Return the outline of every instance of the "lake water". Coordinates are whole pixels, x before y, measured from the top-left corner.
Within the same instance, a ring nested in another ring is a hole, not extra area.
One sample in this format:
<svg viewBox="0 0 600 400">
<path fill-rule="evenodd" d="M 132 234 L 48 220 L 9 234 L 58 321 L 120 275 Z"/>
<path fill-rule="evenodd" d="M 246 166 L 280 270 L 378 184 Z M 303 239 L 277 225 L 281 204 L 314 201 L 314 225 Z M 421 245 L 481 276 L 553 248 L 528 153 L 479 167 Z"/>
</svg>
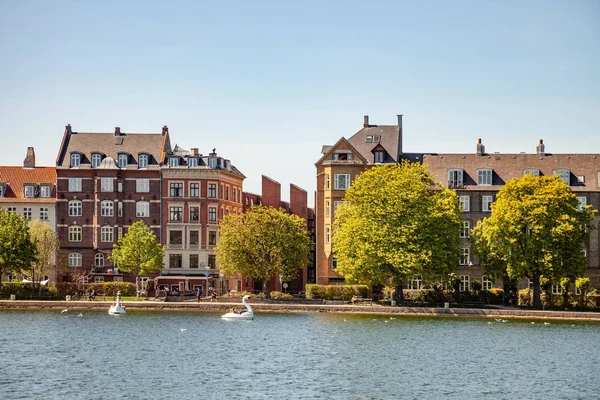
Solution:
<svg viewBox="0 0 600 400">
<path fill-rule="evenodd" d="M 504 323 L 486 319 L 423 318 L 321 314 L 258 314 L 254 321 L 224 321 L 216 313 L 132 312 L 123 316 L 109 316 L 106 312 L 72 311 L 62 315 L 57 311 L 0 311 L 0 399 L 377 399 L 594 399 L 600 397 L 600 323 L 549 322 L 551 323 L 510 320 Z"/>
</svg>

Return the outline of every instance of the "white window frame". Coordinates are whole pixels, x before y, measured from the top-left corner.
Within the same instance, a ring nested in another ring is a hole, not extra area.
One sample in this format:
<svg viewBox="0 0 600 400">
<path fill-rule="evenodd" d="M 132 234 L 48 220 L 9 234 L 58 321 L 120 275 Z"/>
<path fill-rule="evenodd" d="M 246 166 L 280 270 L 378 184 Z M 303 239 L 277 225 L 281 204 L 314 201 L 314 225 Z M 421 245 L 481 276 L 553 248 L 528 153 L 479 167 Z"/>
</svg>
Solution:
<svg viewBox="0 0 600 400">
<path fill-rule="evenodd" d="M 68 241 L 71 242 L 81 242 L 82 240 L 82 227 L 77 225 L 73 225 L 68 227 Z"/>
<path fill-rule="evenodd" d="M 464 170 L 461 168 L 450 168 L 452 169 L 448 169 L 448 187 L 451 188 L 461 188 L 463 187 L 464 177 Z"/>
<path fill-rule="evenodd" d="M 189 182 L 188 191 L 188 197 L 198 197 L 198 199 L 201 195 L 201 191 L 200 186 L 201 188 L 200 182 Z M 197 187 L 192 189 L 192 185 L 197 185 Z M 195 194 L 192 192 L 194 191 L 198 192 Z M 235 190 L 234 193 L 235 195 Z"/>
<path fill-rule="evenodd" d="M 102 154 L 98 153 L 92 153 L 91 158 L 91 166 L 92 168 L 96 168 L 100 166 L 102 159 Z"/>
<path fill-rule="evenodd" d="M 82 255 L 79 253 L 70 253 L 68 257 L 68 267 L 72 267 L 74 268 L 81 267 L 82 265 Z"/>
<path fill-rule="evenodd" d="M 570 175 L 571 171 L 568 169 L 557 169 L 552 172 L 556 175 L 559 175 L 560 179 L 564 182 L 569 186 L 570 186 Z"/>
<path fill-rule="evenodd" d="M 188 168 L 194 168 L 198 167 L 198 158 L 196 157 L 189 157 L 188 160 Z"/>
<path fill-rule="evenodd" d="M 110 200 L 103 200 L 100 205 L 101 211 L 101 216 L 104 217 L 110 217 L 114 216 L 114 202 Z"/>
<path fill-rule="evenodd" d="M 23 217 L 28 220 L 31 220 L 32 218 L 32 208 L 30 207 L 24 207 L 23 212 Z"/>
<path fill-rule="evenodd" d="M 470 276 L 468 275 L 460 275 L 461 282 L 460 283 L 459 288 L 459 292 L 464 292 L 470 290 Z"/>
<path fill-rule="evenodd" d="M 169 167 L 178 167 L 179 165 L 179 158 L 177 157 L 170 157 L 169 160 Z"/>
<path fill-rule="evenodd" d="M 149 179 L 145 179 L 139 178 L 140 179 L 136 179 L 136 193 L 148 193 L 149 191 Z"/>
<path fill-rule="evenodd" d="M 75 217 L 82 216 L 82 202 L 79 200 L 72 200 L 68 202 L 68 215 L 71 217 Z"/>
<path fill-rule="evenodd" d="M 217 198 L 217 183 L 208 183 L 207 188 L 207 198 Z"/>
<path fill-rule="evenodd" d="M 140 201 L 136 203 L 136 217 L 143 218 L 147 218 L 150 216 L 150 212 L 149 207 L 150 203 L 146 201 Z"/>
<path fill-rule="evenodd" d="M 217 207 L 208 207 L 208 222 L 215 223 L 217 222 Z"/>
<path fill-rule="evenodd" d="M 183 222 L 183 207 L 181 206 L 171 206 L 169 209 L 169 221 L 174 221 Z"/>
<path fill-rule="evenodd" d="M 587 205 L 587 197 L 585 196 L 577 196 L 577 199 L 579 203 L 578 208 L 578 210 L 582 211 Z"/>
<path fill-rule="evenodd" d="M 43 198 L 50 198 L 51 196 L 51 185 L 46 184 L 42 184 L 41 186 L 40 184 L 40 197 Z"/>
<path fill-rule="evenodd" d="M 489 276 L 484 276 L 486 275 L 482 276 L 482 290 L 488 290 L 492 289 L 493 285 L 493 280 L 491 280 Z"/>
<path fill-rule="evenodd" d="M 325 215 L 327 218 L 330 217 L 330 200 L 326 199 L 328 200 L 325 200 Z"/>
<path fill-rule="evenodd" d="M 562 295 L 563 293 L 562 286 L 561 288 L 560 284 L 556 284 L 558 285 L 552 285 L 552 294 L 555 295 Z"/>
<path fill-rule="evenodd" d="M 138 168 L 142 169 L 143 168 L 147 168 L 149 163 L 148 162 L 149 158 L 147 154 L 139 154 L 138 159 Z"/>
<path fill-rule="evenodd" d="M 330 189 L 330 175 L 328 174 L 326 174 L 325 179 L 325 189 L 328 190 Z M 600 178 L 600 171 L 599 173 L 599 180 Z"/>
<path fill-rule="evenodd" d="M 463 224 L 460 232 L 459 235 L 460 238 L 470 238 L 470 221 L 466 220 L 463 220 Z"/>
<path fill-rule="evenodd" d="M 217 159 L 213 157 L 209 158 L 209 168 L 213 169 L 216 168 L 217 164 Z"/>
<path fill-rule="evenodd" d="M 79 167 L 81 163 L 81 154 L 77 153 L 71 153 L 70 158 L 70 167 L 73 168 Z"/>
<path fill-rule="evenodd" d="M 344 203 L 344 201 L 340 200 L 334 200 L 333 203 L 333 216 L 335 217 L 337 210 L 338 207 Z"/>
<path fill-rule="evenodd" d="M 347 190 L 350 186 L 350 174 L 334 174 L 334 190 Z"/>
<path fill-rule="evenodd" d="M 100 275 L 96 275 L 95 277 L 94 275 L 94 283 L 103 283 L 104 281 L 104 276 Z"/>
<path fill-rule="evenodd" d="M 104 267 L 105 264 L 103 263 L 105 262 L 104 255 L 101 253 L 97 253 L 94 257 L 94 266 L 100 268 Z"/>
<path fill-rule="evenodd" d="M 118 155 L 118 167 L 121 168 L 126 168 L 128 164 L 129 155 L 121 153 L 121 154 Z"/>
<path fill-rule="evenodd" d="M 420 290 L 422 287 L 422 275 L 415 275 L 409 282 L 409 289 L 416 290 Z"/>
<path fill-rule="evenodd" d="M 328 244 L 330 243 L 330 227 L 326 227 L 325 230 L 325 243 Z"/>
<path fill-rule="evenodd" d="M 114 190 L 114 179 L 112 178 L 100 178 L 101 182 L 101 192 L 113 192 Z"/>
<path fill-rule="evenodd" d="M 459 203 L 460 207 L 463 212 L 470 212 L 470 196 L 468 195 L 460 195 L 459 198 Z"/>
<path fill-rule="evenodd" d="M 81 192 L 82 190 L 82 178 L 68 178 L 68 191 L 71 192 Z"/>
<path fill-rule="evenodd" d="M 493 196 L 491 195 L 483 195 L 482 198 L 482 204 L 481 208 L 482 212 L 491 212 L 491 206 L 493 202 Z"/>
<path fill-rule="evenodd" d="M 479 169 L 477 170 L 478 178 L 478 185 L 488 186 L 492 185 L 492 182 L 493 170 L 489 168 L 484 168 L 486 169 Z"/>
<path fill-rule="evenodd" d="M 190 206 L 189 209 L 189 222 L 194 222 L 198 223 L 200 220 L 200 207 L 198 206 Z M 197 211 L 197 214 L 195 219 L 192 218 L 193 213 L 192 212 L 193 209 Z"/>
<path fill-rule="evenodd" d="M 540 176 L 540 171 L 539 169 L 535 169 L 531 168 L 529 169 L 525 169 L 523 175 L 531 174 L 533 176 Z"/>
<path fill-rule="evenodd" d="M 459 259 L 459 265 L 464 266 L 469 265 L 470 263 L 470 249 L 468 248 L 461 248 L 461 253 Z"/>
<path fill-rule="evenodd" d="M 102 226 L 101 229 L 101 242 L 106 243 L 114 242 L 114 228 L 111 226 Z"/>
<path fill-rule="evenodd" d="M 27 198 L 34 198 L 35 196 L 36 189 L 36 185 L 32 184 L 25 184 L 24 187 L 24 197 Z"/>
<path fill-rule="evenodd" d="M 374 162 L 377 163 L 383 163 L 384 159 L 384 152 L 382 151 L 375 151 L 374 154 Z"/>
<path fill-rule="evenodd" d="M 332 257 L 331 260 L 331 269 L 335 271 L 337 269 L 338 265 L 338 259 L 334 257 Z"/>
</svg>

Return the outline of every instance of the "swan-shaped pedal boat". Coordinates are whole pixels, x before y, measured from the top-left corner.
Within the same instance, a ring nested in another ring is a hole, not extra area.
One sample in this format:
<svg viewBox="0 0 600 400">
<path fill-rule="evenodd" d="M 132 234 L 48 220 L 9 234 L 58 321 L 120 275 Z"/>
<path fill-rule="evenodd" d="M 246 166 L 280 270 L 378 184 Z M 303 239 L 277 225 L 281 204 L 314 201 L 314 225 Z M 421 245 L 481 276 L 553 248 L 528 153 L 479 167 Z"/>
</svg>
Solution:
<svg viewBox="0 0 600 400">
<path fill-rule="evenodd" d="M 248 304 L 248 300 L 252 297 L 249 295 L 243 296 L 242 302 L 247 309 L 236 312 L 232 312 L 222 315 L 222 319 L 238 319 L 253 320 L 254 316 L 252 307 Z"/>
<path fill-rule="evenodd" d="M 124 314 L 126 313 L 125 307 L 121 305 L 120 298 L 119 294 L 118 296 L 117 294 L 116 303 L 110 306 L 108 313 L 113 315 Z"/>
</svg>

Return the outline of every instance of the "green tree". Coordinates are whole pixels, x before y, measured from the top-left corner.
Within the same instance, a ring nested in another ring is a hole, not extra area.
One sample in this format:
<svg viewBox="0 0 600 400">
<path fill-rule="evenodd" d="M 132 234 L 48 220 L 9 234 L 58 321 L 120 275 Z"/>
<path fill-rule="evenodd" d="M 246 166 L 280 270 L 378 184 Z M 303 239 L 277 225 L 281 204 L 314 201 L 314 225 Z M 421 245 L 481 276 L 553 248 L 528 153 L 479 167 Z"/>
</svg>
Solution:
<svg viewBox="0 0 600 400">
<path fill-rule="evenodd" d="M 596 212 L 589 206 L 581 208 L 576 196 L 558 176 L 546 177 L 536 177 L 529 174 L 517 179 L 510 180 L 498 193 L 492 208 L 491 216 L 480 221 L 473 230 L 475 241 L 475 250 L 488 274 L 497 276 L 506 275 L 513 279 L 528 278 L 533 281 L 534 291 L 534 306 L 541 306 L 540 281 L 542 275 L 555 282 L 559 282 L 561 278 L 574 278 L 584 274 L 587 264 L 585 257 L 581 251 L 589 241 L 589 233 L 592 228 L 591 222 Z"/>
<path fill-rule="evenodd" d="M 287 281 L 297 277 L 298 271 L 306 265 L 310 247 L 310 239 L 303 219 L 297 216 L 288 214 L 282 209 L 262 206 L 255 206 L 245 213 L 237 215 L 233 214 L 226 215 L 220 225 L 220 237 L 219 242 L 215 250 L 217 263 L 221 272 L 226 275 L 240 275 L 262 280 L 264 293 L 266 298 L 270 297 L 270 281 L 274 277 Z"/>
<path fill-rule="evenodd" d="M 55 266 L 56 255 L 60 245 L 59 238 L 56 232 L 46 223 L 39 221 L 32 221 L 29 224 L 31 238 L 36 247 L 37 255 L 37 261 L 34 262 L 31 267 L 31 277 L 34 288 L 40 289 L 39 282 L 44 275 L 48 275 L 49 273 Z"/>
<path fill-rule="evenodd" d="M 581 295 L 580 301 L 580 305 L 582 306 L 586 306 L 587 305 L 586 298 L 587 292 L 589 291 L 590 285 L 590 279 L 586 277 L 581 277 L 576 279 L 575 284 Z"/>
<path fill-rule="evenodd" d="M 11 213 L 0 209 L 0 290 L 2 283 L 2 274 L 15 272 L 20 273 L 30 268 L 32 263 L 36 261 L 36 248 L 31 238 L 27 219 L 15 213 Z"/>
<path fill-rule="evenodd" d="M 142 221 L 137 221 L 128 228 L 127 232 L 113 247 L 112 254 L 107 258 L 113 263 L 118 266 L 119 270 L 128 273 L 132 273 L 138 276 L 143 276 L 163 268 L 163 259 L 165 251 L 165 247 L 159 244 L 153 231 L 148 228 Z"/>
<path fill-rule="evenodd" d="M 402 301 L 402 286 L 405 279 L 415 275 L 421 275 L 425 281 L 438 280 L 442 276 L 446 276 L 456 268 L 459 258 L 459 234 L 461 226 L 460 210 L 455 192 L 441 187 L 437 184 L 425 165 L 405 161 L 400 164 L 377 166 L 361 174 L 345 194 L 345 203 L 338 207 L 333 225 L 333 252 L 338 261 L 337 270 L 347 281 L 371 285 L 377 284 L 386 285 L 391 279 L 396 288 L 395 294 L 398 301 Z"/>
</svg>

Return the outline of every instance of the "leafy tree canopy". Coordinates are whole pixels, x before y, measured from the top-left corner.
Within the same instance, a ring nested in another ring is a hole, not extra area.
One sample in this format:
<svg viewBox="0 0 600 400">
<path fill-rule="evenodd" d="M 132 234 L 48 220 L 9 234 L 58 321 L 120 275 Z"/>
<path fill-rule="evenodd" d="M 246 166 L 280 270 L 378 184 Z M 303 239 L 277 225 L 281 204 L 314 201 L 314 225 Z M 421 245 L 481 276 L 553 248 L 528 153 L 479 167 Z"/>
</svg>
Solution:
<svg viewBox="0 0 600 400">
<path fill-rule="evenodd" d="M 39 286 L 39 282 L 43 276 L 49 274 L 50 271 L 55 265 L 56 254 L 59 248 L 60 244 L 58 235 L 48 224 L 41 221 L 32 221 L 29 224 L 31 238 L 36 247 L 37 255 L 37 261 L 32 264 L 31 269 L 31 277 L 34 287 Z"/>
<path fill-rule="evenodd" d="M 143 276 L 163 268 L 163 259 L 165 252 L 165 247 L 159 244 L 153 231 L 148 228 L 142 221 L 137 221 L 128 228 L 127 232 L 113 247 L 112 253 L 109 257 L 109 260 L 118 266 L 119 270 L 129 273 L 133 273 L 138 276 Z"/>
<path fill-rule="evenodd" d="M 361 174 L 346 193 L 343 204 L 337 208 L 333 225 L 333 251 L 338 261 L 337 271 L 349 281 L 367 284 L 387 284 L 390 279 L 397 285 L 396 296 L 401 297 L 402 282 L 405 278 L 419 274 L 425 279 L 438 279 L 453 271 L 459 260 L 459 233 L 461 226 L 460 211 L 456 194 L 452 191 L 441 187 L 436 183 L 425 165 L 405 161 L 399 164 L 390 164 L 375 167 Z"/>
<path fill-rule="evenodd" d="M 528 278 L 534 282 L 534 305 L 540 306 L 540 277 L 544 276 L 557 284 L 565 277 L 573 279 L 583 275 L 587 266 L 587 262 L 582 250 L 589 241 L 589 233 L 592 228 L 591 222 L 596 212 L 589 206 L 581 207 L 576 196 L 558 176 L 536 177 L 529 174 L 520 178 L 511 180 L 499 191 L 493 204 L 491 216 L 480 221 L 473 230 L 475 241 L 475 249 L 486 271 L 491 275 L 507 275 L 513 279 Z"/>
<path fill-rule="evenodd" d="M 306 265 L 310 247 L 310 239 L 303 219 L 297 216 L 288 214 L 282 209 L 262 206 L 255 206 L 243 214 L 228 214 L 220 224 L 220 239 L 215 250 L 220 271 L 226 275 L 234 275 L 238 274 L 262 280 L 266 298 L 270 293 L 269 283 L 272 278 L 281 276 L 283 280 L 290 280 L 297 277 L 298 271 Z"/>
<path fill-rule="evenodd" d="M 0 208 L 0 289 L 1 287 L 1 279 L 2 273 L 21 272 L 30 268 L 32 263 L 36 261 L 36 248 L 31 238 L 27 219 L 15 213 L 10 213 Z"/>
</svg>

